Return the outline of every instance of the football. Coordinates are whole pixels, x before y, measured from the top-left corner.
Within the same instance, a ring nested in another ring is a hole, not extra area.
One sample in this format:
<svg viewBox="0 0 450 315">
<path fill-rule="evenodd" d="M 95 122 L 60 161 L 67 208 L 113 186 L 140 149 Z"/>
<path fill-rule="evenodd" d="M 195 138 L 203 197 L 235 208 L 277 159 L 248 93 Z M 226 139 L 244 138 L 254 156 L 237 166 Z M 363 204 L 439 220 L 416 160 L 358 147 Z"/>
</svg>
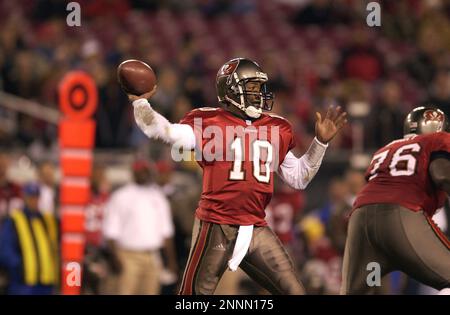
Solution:
<svg viewBox="0 0 450 315">
<path fill-rule="evenodd" d="M 141 95 L 151 91 L 154 87 L 156 83 L 156 77 L 154 72 L 152 68 L 147 64 L 139 60 L 130 59 L 122 62 L 118 67 L 117 72 L 118 80 L 122 88 L 126 93 L 136 95 Z"/>
</svg>

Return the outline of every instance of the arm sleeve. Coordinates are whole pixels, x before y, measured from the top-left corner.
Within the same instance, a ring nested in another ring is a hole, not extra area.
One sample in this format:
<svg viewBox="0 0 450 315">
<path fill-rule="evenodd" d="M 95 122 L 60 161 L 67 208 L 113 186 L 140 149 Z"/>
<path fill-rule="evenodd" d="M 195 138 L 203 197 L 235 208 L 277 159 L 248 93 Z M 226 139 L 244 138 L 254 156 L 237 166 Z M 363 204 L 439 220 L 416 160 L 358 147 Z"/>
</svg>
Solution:
<svg viewBox="0 0 450 315">
<path fill-rule="evenodd" d="M 154 110 L 146 99 L 139 99 L 133 102 L 135 120 L 138 126 L 149 138 L 156 139 L 160 139 L 165 142 L 176 145 L 183 148 L 191 150 L 195 147 L 195 137 L 194 132 L 191 126 L 187 124 L 172 124 L 164 117 Z"/>
<path fill-rule="evenodd" d="M 308 150 L 302 157 L 298 158 L 290 151 L 287 153 L 285 158 L 279 168 L 278 173 L 285 183 L 295 189 L 305 189 L 310 182 L 314 177 L 319 169 L 326 151 L 328 144 L 323 144 L 314 138 Z"/>
</svg>

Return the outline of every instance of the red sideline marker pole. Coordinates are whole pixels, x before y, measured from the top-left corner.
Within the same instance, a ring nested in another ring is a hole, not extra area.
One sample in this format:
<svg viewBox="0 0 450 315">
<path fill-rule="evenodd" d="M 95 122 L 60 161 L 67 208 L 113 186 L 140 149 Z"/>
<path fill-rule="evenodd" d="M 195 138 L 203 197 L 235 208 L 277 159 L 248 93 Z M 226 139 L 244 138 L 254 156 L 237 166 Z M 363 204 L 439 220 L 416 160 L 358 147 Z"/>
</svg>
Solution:
<svg viewBox="0 0 450 315">
<path fill-rule="evenodd" d="M 59 124 L 58 134 L 60 150 L 60 161 L 62 176 L 60 187 L 61 239 L 61 293 L 75 295 L 80 294 L 81 286 L 82 264 L 84 256 L 85 234 L 85 227 L 84 223 L 85 217 L 84 210 L 90 199 L 90 177 L 92 172 L 93 156 L 93 150 L 95 139 L 95 123 L 92 117 L 96 110 L 98 101 L 98 94 L 94 80 L 87 73 L 80 71 L 71 71 L 64 76 L 59 85 L 59 104 L 62 115 Z"/>
</svg>

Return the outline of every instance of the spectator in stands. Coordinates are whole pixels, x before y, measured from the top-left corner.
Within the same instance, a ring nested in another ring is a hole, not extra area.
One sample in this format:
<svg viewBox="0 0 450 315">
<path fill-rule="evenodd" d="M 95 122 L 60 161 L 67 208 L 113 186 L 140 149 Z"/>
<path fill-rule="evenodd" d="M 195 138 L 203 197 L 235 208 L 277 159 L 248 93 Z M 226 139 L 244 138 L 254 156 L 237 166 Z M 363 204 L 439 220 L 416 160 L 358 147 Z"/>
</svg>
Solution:
<svg viewBox="0 0 450 315">
<path fill-rule="evenodd" d="M 299 25 L 309 25 L 314 24 L 323 26 L 327 26 L 338 23 L 349 22 L 350 16 L 348 13 L 338 6 L 333 6 L 333 1 L 327 0 L 313 0 L 299 11 L 295 16 L 293 22 Z"/>
<path fill-rule="evenodd" d="M 449 19 L 437 11 L 427 15 L 427 17 L 422 19 L 416 42 L 418 49 L 414 55 L 410 58 L 406 64 L 406 67 L 410 75 L 417 81 L 424 86 L 428 86 L 435 76 L 439 66 L 438 62 L 441 57 L 450 47 L 449 31 L 450 25 Z"/>
<path fill-rule="evenodd" d="M 351 39 L 351 44 L 343 52 L 341 58 L 341 74 L 343 78 L 351 78 L 363 80 L 368 82 L 372 82 L 381 78 L 384 74 L 384 60 L 382 56 L 373 45 L 369 30 L 365 24 L 361 25 L 358 24 L 353 27 Z"/>
<path fill-rule="evenodd" d="M 204 107 L 206 103 L 206 100 L 202 89 L 202 85 L 201 78 L 197 76 L 190 75 L 185 78 L 184 82 L 183 91 L 189 101 L 195 108 Z"/>
<path fill-rule="evenodd" d="M 7 294 L 33 294 L 42 295 L 55 293 L 55 287 L 58 282 L 58 225 L 54 217 L 51 213 L 41 214 L 38 207 L 40 188 L 37 183 L 29 183 L 24 186 L 23 192 L 25 205 L 22 209 L 18 209 L 11 211 L 9 218 L 6 219 L 0 232 L 0 264 L 4 266 L 8 272 L 9 284 Z"/>
<path fill-rule="evenodd" d="M 177 72 L 173 68 L 165 67 L 161 72 L 158 77 L 158 92 L 155 94 L 154 99 L 155 104 L 156 104 L 161 112 L 167 115 L 170 111 L 172 106 L 175 102 L 181 91 L 180 88 L 180 81 Z"/>
<path fill-rule="evenodd" d="M 379 101 L 371 107 L 371 111 L 367 118 L 367 122 L 365 130 L 367 148 L 375 149 L 379 148 L 396 139 L 399 139 L 403 137 L 403 132 L 402 128 L 405 115 L 402 109 L 401 90 L 399 84 L 394 81 L 387 81 L 382 85 L 381 94 Z"/>
<path fill-rule="evenodd" d="M 183 96 L 179 96 L 175 102 L 171 112 L 171 121 L 178 121 L 182 119 L 180 118 L 183 118 L 185 114 L 192 110 L 192 105 L 188 98 L 187 98 Z"/>
<path fill-rule="evenodd" d="M 439 70 L 434 78 L 429 90 L 430 96 L 426 103 L 437 107 L 444 111 L 446 115 L 450 115 L 450 68 L 448 68 Z"/>
<path fill-rule="evenodd" d="M 197 1 L 197 6 L 200 11 L 207 17 L 209 18 L 213 18 L 230 10 L 232 3 L 232 1 L 222 0 L 217 0 L 215 1 Z"/>
<path fill-rule="evenodd" d="M 97 127 L 96 147 L 121 148 L 141 145 L 139 137 L 131 134 L 133 130 L 128 103 L 115 78 L 115 68 L 120 61 L 129 58 L 143 59 L 156 67 L 160 95 L 155 95 L 155 105 L 172 114 L 174 103 L 181 98 L 189 98 L 192 107 L 215 106 L 215 95 L 206 87 L 219 61 L 231 54 L 244 51 L 253 54 L 267 67 L 277 70 L 269 75 L 274 81 L 289 82 L 290 90 L 285 93 L 292 108 L 305 108 L 320 95 L 316 85 L 319 79 L 329 80 L 331 86 L 339 88 L 336 74 L 340 72 L 345 77 L 358 78 L 372 82 L 383 78 L 384 72 L 389 76 L 391 68 L 384 69 L 383 60 L 376 52 L 379 46 L 385 52 L 387 60 L 412 53 L 413 57 L 408 67 L 413 86 L 421 83 L 424 90 L 440 67 L 447 63 L 445 53 L 449 50 L 448 18 L 433 0 L 434 8 L 427 2 L 413 1 L 405 14 L 405 2 L 383 6 L 383 27 L 390 28 L 388 19 L 395 24 L 392 28 L 400 27 L 405 35 L 411 33 L 411 22 L 418 28 L 417 36 L 408 35 L 412 41 L 386 41 L 385 33 L 377 33 L 377 37 L 369 38 L 367 25 L 352 27 L 351 20 L 365 10 L 365 6 L 353 1 L 306 0 L 300 14 L 300 24 L 315 26 L 297 29 L 284 21 L 297 5 L 296 1 L 265 3 L 250 1 L 206 3 L 196 1 L 143 3 L 146 1 L 102 1 L 91 4 L 84 0 L 80 2 L 89 17 L 83 20 L 83 28 L 89 36 L 66 29 L 64 7 L 54 0 L 42 0 L 14 6 L 3 5 L 0 14 L 5 21 L 0 34 L 0 69 L 3 88 L 6 92 L 34 99 L 54 107 L 57 84 L 63 74 L 72 69 L 82 68 L 92 74 L 99 88 L 99 104 L 96 116 Z M 20 146 L 28 146 L 41 138 L 54 140 L 56 136 L 47 134 L 48 126 L 31 117 L 19 113 L 14 141 Z M 231 41 L 228 49 L 222 49 L 220 45 L 228 31 L 244 26 L 249 32 L 244 32 L 236 47 Z M 233 12 L 248 13 L 252 15 L 244 25 L 232 18 Z M 273 10 L 275 19 L 260 27 L 253 22 L 264 20 L 267 10 Z M 198 13 L 202 11 L 207 15 L 219 15 L 227 22 L 223 25 Z M 286 48 L 279 49 L 278 41 L 284 42 L 285 36 L 298 36 L 298 40 L 286 42 Z M 263 45 L 254 45 L 259 31 L 267 34 Z M 144 13 L 152 17 L 146 18 L 130 8 L 152 7 Z M 193 15 L 199 21 L 186 29 L 185 24 Z M 336 64 L 343 50 L 343 65 L 340 69 Z M 187 17 L 173 23 L 176 13 Z M 411 15 L 407 24 L 400 25 L 406 15 Z M 219 36 L 212 38 L 208 34 L 209 28 Z M 188 13 L 176 10 L 188 7 L 192 10 Z M 346 141 L 340 148 L 352 148 Z M 275 56 L 273 64 L 266 55 Z M 416 94 L 424 93 L 420 86 Z M 344 26 L 335 27 L 336 21 Z M 250 48 L 242 44 L 248 41 Z M 159 96 L 161 105 L 156 101 Z M 104 10 L 107 2 L 110 6 Z M 371 84 L 371 90 L 377 85 Z"/>
<path fill-rule="evenodd" d="M 40 0 L 36 2 L 33 14 L 35 18 L 39 21 L 44 21 L 52 18 L 59 17 L 63 17 L 67 16 L 66 5 L 58 0 Z"/>
<path fill-rule="evenodd" d="M 383 7 L 384 11 L 383 14 L 382 29 L 384 34 L 388 37 L 394 39 L 401 40 L 405 40 L 412 41 L 416 35 L 418 23 L 418 18 L 414 11 L 416 7 L 412 5 L 407 1 L 397 1 L 393 2 L 387 2 L 383 3 Z"/>
<path fill-rule="evenodd" d="M 7 73 L 10 86 L 10 92 L 26 98 L 30 98 L 37 97 L 40 90 L 39 89 L 42 77 L 42 69 L 35 64 L 40 61 L 38 57 L 32 50 L 22 50 L 24 51 L 19 51 L 15 54 L 13 64 L 8 73 Z"/>
<path fill-rule="evenodd" d="M 105 209 L 103 227 L 104 235 L 113 254 L 111 262 L 114 272 L 118 274 L 117 294 L 160 294 L 160 273 L 161 269 L 159 252 L 162 248 L 168 260 L 169 269 L 177 274 L 176 258 L 172 239 L 174 231 L 170 206 L 160 187 L 152 182 L 151 166 L 147 161 L 139 160 L 133 164 L 134 182 L 126 185 L 113 193 Z"/>
<path fill-rule="evenodd" d="M 80 4 L 88 18 L 95 18 L 99 16 L 108 17 L 112 17 L 116 19 L 124 19 L 127 15 L 130 9 L 130 1 L 126 0 L 97 0 L 99 1 L 80 0 Z"/>
</svg>

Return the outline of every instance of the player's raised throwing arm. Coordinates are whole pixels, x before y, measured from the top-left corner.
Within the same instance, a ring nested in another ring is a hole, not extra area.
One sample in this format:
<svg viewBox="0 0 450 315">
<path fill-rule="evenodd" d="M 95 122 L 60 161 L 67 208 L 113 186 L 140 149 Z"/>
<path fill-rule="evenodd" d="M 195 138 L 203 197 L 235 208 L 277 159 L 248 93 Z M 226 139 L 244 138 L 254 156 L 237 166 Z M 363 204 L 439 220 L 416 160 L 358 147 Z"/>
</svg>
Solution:
<svg viewBox="0 0 450 315">
<path fill-rule="evenodd" d="M 133 95 L 128 95 L 133 104 L 135 120 L 138 126 L 149 138 L 156 139 L 160 139 L 165 142 L 171 144 L 178 143 L 184 148 L 189 150 L 195 148 L 195 136 L 191 126 L 184 124 L 175 124 L 171 123 L 164 117 L 153 109 L 147 100 L 155 93 L 156 85 L 153 91 L 138 97 Z"/>
<path fill-rule="evenodd" d="M 339 107 L 335 110 L 331 105 L 327 111 L 325 118 L 323 120 L 320 113 L 316 113 L 316 117 L 317 117 L 315 129 L 316 136 L 308 149 L 302 157 L 298 158 L 291 152 L 288 152 L 279 169 L 279 174 L 284 181 L 293 188 L 298 189 L 305 189 L 309 183 L 314 177 L 319 169 L 328 146 L 328 142 L 332 140 L 339 130 L 344 126 L 347 121 L 345 112 L 341 112 L 341 108 Z"/>
</svg>

